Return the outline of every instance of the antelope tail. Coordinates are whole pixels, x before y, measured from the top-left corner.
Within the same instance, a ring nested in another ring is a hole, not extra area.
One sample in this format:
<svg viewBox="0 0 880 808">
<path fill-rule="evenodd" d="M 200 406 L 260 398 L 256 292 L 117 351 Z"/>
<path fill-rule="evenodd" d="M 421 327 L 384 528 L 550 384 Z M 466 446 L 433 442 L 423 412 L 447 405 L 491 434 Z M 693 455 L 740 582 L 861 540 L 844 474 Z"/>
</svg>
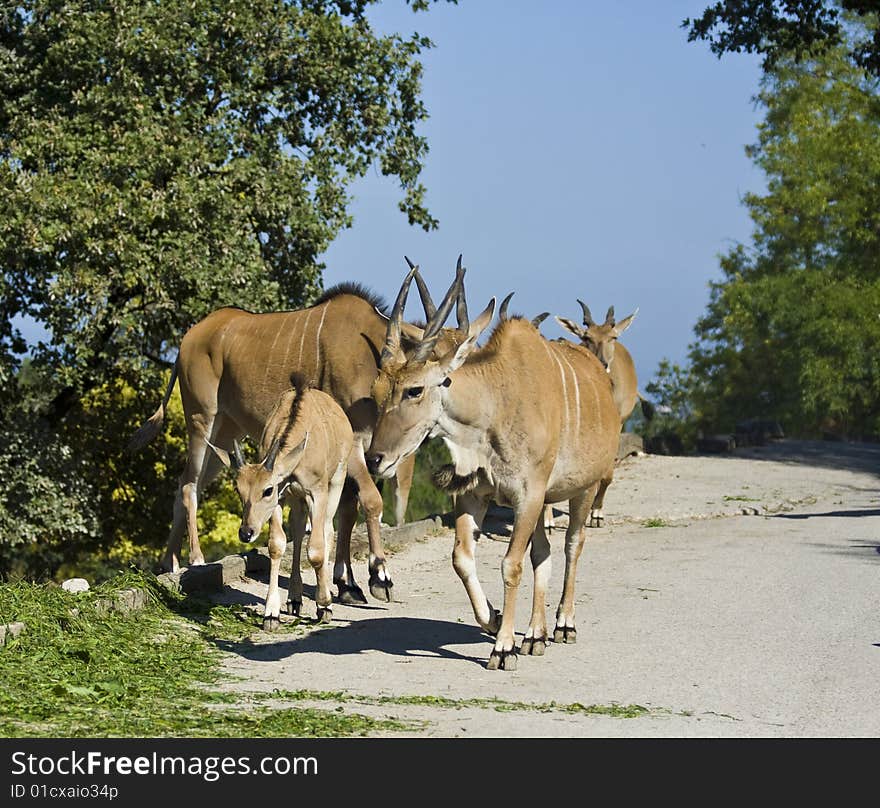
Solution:
<svg viewBox="0 0 880 808">
<path fill-rule="evenodd" d="M 135 451 L 141 448 L 151 441 L 160 433 L 164 421 L 165 411 L 179 373 L 176 362 L 174 367 L 161 404 L 153 414 L 134 434 L 130 440 L 127 447 L 128 451 Z"/>
</svg>

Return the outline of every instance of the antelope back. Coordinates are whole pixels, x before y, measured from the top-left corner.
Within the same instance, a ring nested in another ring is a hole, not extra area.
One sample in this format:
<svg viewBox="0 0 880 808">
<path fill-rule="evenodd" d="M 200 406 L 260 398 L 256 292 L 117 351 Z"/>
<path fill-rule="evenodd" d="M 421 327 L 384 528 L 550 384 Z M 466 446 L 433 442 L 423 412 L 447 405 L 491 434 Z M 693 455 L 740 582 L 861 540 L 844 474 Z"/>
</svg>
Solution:
<svg viewBox="0 0 880 808">
<path fill-rule="evenodd" d="M 181 343 L 179 359 L 181 390 L 187 415 L 214 410 L 228 416 L 245 431 L 254 435 L 259 434 L 278 398 L 289 386 L 290 373 L 295 370 L 312 384 L 332 396 L 348 412 L 358 402 L 369 398 L 371 385 L 377 371 L 379 353 L 385 338 L 385 322 L 371 302 L 352 294 L 341 294 L 313 307 L 297 311 L 255 314 L 238 309 L 224 308 L 209 315 L 190 329 Z M 369 423 L 369 413 L 364 418 Z"/>
</svg>

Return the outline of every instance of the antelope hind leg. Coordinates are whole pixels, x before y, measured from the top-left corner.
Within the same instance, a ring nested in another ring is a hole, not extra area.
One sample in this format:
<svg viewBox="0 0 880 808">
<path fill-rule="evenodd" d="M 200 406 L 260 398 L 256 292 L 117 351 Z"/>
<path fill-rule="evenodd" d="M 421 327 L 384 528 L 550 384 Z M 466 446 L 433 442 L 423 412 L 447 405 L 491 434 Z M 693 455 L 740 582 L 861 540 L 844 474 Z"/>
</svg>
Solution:
<svg viewBox="0 0 880 808">
<path fill-rule="evenodd" d="M 349 477 L 345 481 L 337 512 L 338 516 L 338 535 L 333 577 L 333 582 L 337 589 L 337 602 L 348 605 L 366 605 L 367 600 L 362 590 L 356 583 L 351 565 L 350 554 L 351 535 L 356 521 L 358 504 L 357 499 L 357 484 Z"/>
</svg>

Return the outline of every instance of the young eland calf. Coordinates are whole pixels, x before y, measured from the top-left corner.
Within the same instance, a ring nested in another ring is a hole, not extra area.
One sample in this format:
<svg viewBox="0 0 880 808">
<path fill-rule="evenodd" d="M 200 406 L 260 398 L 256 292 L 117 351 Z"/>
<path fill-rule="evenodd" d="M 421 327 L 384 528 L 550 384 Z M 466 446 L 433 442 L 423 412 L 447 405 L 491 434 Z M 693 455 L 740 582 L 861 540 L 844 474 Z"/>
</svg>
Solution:
<svg viewBox="0 0 880 808">
<path fill-rule="evenodd" d="M 317 619 L 327 623 L 332 617 L 331 560 L 333 553 L 333 521 L 347 476 L 362 485 L 361 465 L 354 456 L 355 436 L 345 412 L 329 395 L 294 378 L 293 388 L 283 393 L 268 419 L 260 443 L 261 462 L 245 464 L 240 445 L 235 441 L 232 455 L 219 447 L 209 444 L 223 464 L 236 470 L 235 486 L 243 505 L 240 539 L 247 544 L 255 541 L 267 520 L 269 524 L 270 579 L 264 614 L 264 629 L 272 630 L 278 627 L 281 605 L 278 578 L 281 560 L 286 546 L 282 509 L 285 500 L 291 506 L 289 522 L 294 548 L 287 606 L 290 614 L 300 615 L 303 589 L 300 567 L 301 549 L 308 519 L 312 524 L 308 545 L 308 559 L 316 574 Z"/>
</svg>

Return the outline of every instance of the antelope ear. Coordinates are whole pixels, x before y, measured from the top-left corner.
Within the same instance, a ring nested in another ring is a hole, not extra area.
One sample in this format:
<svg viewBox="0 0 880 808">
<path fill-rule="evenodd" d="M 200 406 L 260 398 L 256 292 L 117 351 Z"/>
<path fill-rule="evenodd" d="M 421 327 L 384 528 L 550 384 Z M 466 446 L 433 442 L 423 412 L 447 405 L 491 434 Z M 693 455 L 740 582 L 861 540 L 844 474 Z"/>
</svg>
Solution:
<svg viewBox="0 0 880 808">
<path fill-rule="evenodd" d="M 410 343 L 417 344 L 423 339 L 424 333 L 424 329 L 416 325 L 403 321 L 400 325 L 403 339 Z"/>
<path fill-rule="evenodd" d="M 466 339 L 453 351 L 448 354 L 439 363 L 445 375 L 455 370 L 461 366 L 475 347 L 477 340 L 492 320 L 495 311 L 496 299 L 493 297 L 485 309 L 475 320 L 470 323 Z"/>
<path fill-rule="evenodd" d="M 225 467 L 230 468 L 232 464 L 229 453 L 223 449 L 206 440 L 207 445 L 211 448 L 217 457 L 218 457 Z"/>
<path fill-rule="evenodd" d="M 615 336 L 620 336 L 632 323 L 639 309 L 637 308 L 631 315 L 616 323 L 614 328 Z"/>
<path fill-rule="evenodd" d="M 584 330 L 577 324 L 568 318 L 556 316 L 555 318 L 562 327 L 579 339 L 581 338 Z"/>
</svg>

